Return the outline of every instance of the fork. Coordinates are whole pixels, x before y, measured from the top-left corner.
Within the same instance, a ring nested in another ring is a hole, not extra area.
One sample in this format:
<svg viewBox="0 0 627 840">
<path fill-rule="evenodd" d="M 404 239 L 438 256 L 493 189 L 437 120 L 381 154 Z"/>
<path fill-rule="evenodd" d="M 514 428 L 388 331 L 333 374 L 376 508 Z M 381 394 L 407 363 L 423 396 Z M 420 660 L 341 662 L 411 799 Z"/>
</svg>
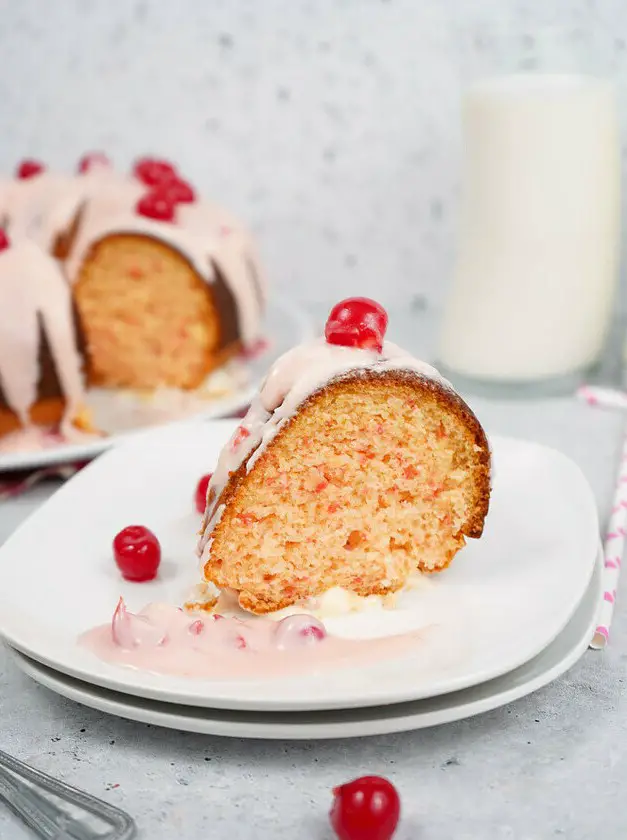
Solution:
<svg viewBox="0 0 627 840">
<path fill-rule="evenodd" d="M 129 840 L 136 835 L 136 827 L 132 818 L 123 811 L 74 787 L 53 778 L 44 773 L 21 762 L 0 750 L 0 797 L 42 840 Z M 67 806 L 73 809 L 74 815 Z"/>
</svg>

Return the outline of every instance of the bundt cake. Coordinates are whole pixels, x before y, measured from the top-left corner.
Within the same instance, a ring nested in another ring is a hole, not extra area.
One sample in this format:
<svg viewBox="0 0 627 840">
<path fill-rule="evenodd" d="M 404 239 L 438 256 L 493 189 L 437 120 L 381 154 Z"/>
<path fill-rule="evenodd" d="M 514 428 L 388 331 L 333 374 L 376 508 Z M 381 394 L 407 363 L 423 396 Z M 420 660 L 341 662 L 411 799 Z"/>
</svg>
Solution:
<svg viewBox="0 0 627 840">
<path fill-rule="evenodd" d="M 384 338 L 388 318 L 384 310 L 372 300 L 357 298 L 341 302 L 331 311 L 324 338 L 295 348 L 274 363 L 250 409 L 221 454 L 209 485 L 199 548 L 205 582 L 238 597 L 240 607 L 260 615 L 314 598 L 337 586 L 362 596 L 398 591 L 415 571 L 434 572 L 444 569 L 469 538 L 481 537 L 490 497 L 490 453 L 485 433 L 471 410 L 434 368 L 417 360 Z"/>
<path fill-rule="evenodd" d="M 68 435 L 72 427 L 86 431 L 90 429 L 89 415 L 85 407 L 80 358 L 77 346 L 76 316 L 69 288 L 56 261 L 30 240 L 17 238 L 12 241 L 0 229 L 0 292 L 2 299 L 0 310 L 0 436 L 8 436 L 22 428 L 34 426 L 59 427 Z"/>
<path fill-rule="evenodd" d="M 154 388 L 162 385 L 183 388 L 197 388 L 212 370 L 258 339 L 264 302 L 252 256 L 235 230 L 190 223 L 194 212 L 180 213 L 180 205 L 172 204 L 157 191 L 143 195 L 134 184 L 124 191 L 117 187 L 112 197 L 106 191 L 87 202 L 72 225 L 74 233 L 67 245 L 66 271 L 74 290 L 88 349 L 88 376 L 92 382 L 109 387 Z M 177 224 L 180 215 L 187 223 Z"/>
<path fill-rule="evenodd" d="M 213 205 L 199 200 L 194 190 L 168 162 L 147 158 L 138 161 L 129 176 L 116 173 L 105 156 L 96 152 L 81 159 L 76 175 L 51 174 L 38 160 L 22 161 L 14 178 L 0 184 L 0 220 L 5 235 L 16 243 L 4 258 L 17 265 L 23 259 L 21 274 L 41 271 L 43 278 L 53 272 L 67 283 L 75 325 L 67 333 L 68 343 L 77 335 L 87 386 L 152 391 L 161 387 L 195 389 L 203 384 L 210 372 L 259 340 L 266 295 L 264 278 L 250 235 L 235 218 Z M 21 378 L 19 369 L 11 370 L 13 354 L 9 352 L 3 360 L 3 380 Z M 39 288 L 40 278 L 32 277 L 22 291 Z M 13 297 L 4 306 L 7 320 L 12 318 Z M 13 334 L 5 331 L 0 340 L 11 343 Z M 26 258 L 26 245 L 16 245 L 28 239 L 32 246 Z M 41 369 L 37 377 L 48 382 Z M 35 310 L 40 301 L 30 302 Z"/>
</svg>

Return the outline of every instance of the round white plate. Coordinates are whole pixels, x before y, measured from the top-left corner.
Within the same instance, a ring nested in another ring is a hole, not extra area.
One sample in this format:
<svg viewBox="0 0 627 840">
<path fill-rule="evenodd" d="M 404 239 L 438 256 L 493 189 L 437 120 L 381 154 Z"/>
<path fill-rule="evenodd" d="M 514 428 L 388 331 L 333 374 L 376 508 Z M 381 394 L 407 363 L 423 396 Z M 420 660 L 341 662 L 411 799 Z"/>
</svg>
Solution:
<svg viewBox="0 0 627 840">
<path fill-rule="evenodd" d="M 274 739 L 326 739 L 385 734 L 429 727 L 470 717 L 509 703 L 544 686 L 564 673 L 577 661 L 587 648 L 593 633 L 602 589 L 602 554 L 597 563 L 593 577 L 575 613 L 557 638 L 535 658 L 511 672 L 475 687 L 429 699 L 374 708 L 333 711 L 273 713 L 236 712 L 183 706 L 143 699 L 99 688 L 63 675 L 12 650 L 17 666 L 36 681 L 62 696 L 95 709 L 140 722 L 197 733 L 235 737 Z"/>
<path fill-rule="evenodd" d="M 75 444 L 63 444 L 42 450 L 4 453 L 0 453 L 0 472 L 37 468 L 72 462 L 87 461 L 132 435 L 143 432 L 159 424 L 161 411 L 158 405 L 152 407 L 140 398 L 128 399 L 114 393 L 98 390 L 88 395 L 88 402 L 91 406 L 98 426 L 109 432 L 109 436 Z M 266 371 L 276 358 L 296 344 L 313 337 L 312 326 L 306 313 L 294 303 L 271 299 L 265 316 L 264 331 L 270 342 L 267 349 L 249 362 L 235 363 L 245 375 L 244 382 L 234 389 L 230 389 L 222 395 L 204 399 L 186 410 L 184 419 L 164 421 L 169 424 L 217 418 L 233 414 L 248 405 Z M 166 410 L 164 416 L 172 413 Z"/>
<path fill-rule="evenodd" d="M 357 667 L 302 674 L 294 678 L 239 681 L 197 679 L 161 675 L 105 663 L 76 643 L 79 635 L 93 625 L 108 622 L 120 594 L 134 611 L 151 601 L 182 603 L 198 575 L 194 551 L 198 521 L 191 499 L 199 474 L 211 470 L 234 425 L 230 420 L 158 429 L 110 450 L 66 484 L 12 535 L 0 551 L 0 632 L 12 646 L 57 670 L 100 686 L 163 701 L 220 708 L 275 711 L 371 706 L 430 697 L 476 685 L 506 673 L 534 657 L 560 633 L 577 607 L 592 575 L 599 533 L 594 497 L 579 468 L 559 452 L 534 444 L 506 438 L 493 437 L 494 482 L 490 513 L 482 540 L 470 542 L 447 571 L 427 579 L 424 585 L 401 596 L 397 610 L 373 610 L 326 621 L 330 632 L 368 638 L 424 628 L 423 640 L 406 656 Z M 165 557 L 158 580 L 145 584 L 123 582 L 111 558 L 111 539 L 118 530 L 131 523 L 142 523 L 158 533 Z"/>
</svg>

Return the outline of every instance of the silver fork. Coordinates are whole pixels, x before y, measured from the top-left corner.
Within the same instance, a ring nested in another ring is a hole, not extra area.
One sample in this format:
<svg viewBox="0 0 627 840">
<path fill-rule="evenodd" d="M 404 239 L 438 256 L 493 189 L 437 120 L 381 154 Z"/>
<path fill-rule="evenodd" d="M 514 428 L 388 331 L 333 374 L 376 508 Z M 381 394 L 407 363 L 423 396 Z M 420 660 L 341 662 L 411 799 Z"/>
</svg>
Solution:
<svg viewBox="0 0 627 840">
<path fill-rule="evenodd" d="M 40 771 L 35 769 L 0 751 L 0 797 L 42 840 L 129 840 L 136 835 L 136 827 L 132 818 L 123 811 L 74 787 L 55 779 Z"/>
</svg>

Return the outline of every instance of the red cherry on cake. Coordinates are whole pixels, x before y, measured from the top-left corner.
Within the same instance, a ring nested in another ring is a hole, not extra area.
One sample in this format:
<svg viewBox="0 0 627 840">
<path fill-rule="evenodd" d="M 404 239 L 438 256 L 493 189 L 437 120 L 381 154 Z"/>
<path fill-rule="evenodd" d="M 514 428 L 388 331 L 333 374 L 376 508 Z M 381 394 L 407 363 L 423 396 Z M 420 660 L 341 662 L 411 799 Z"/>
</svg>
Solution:
<svg viewBox="0 0 627 840">
<path fill-rule="evenodd" d="M 10 247 L 10 241 L 6 232 L 3 228 L 0 228 L 0 252 L 4 251 Z"/>
<path fill-rule="evenodd" d="M 206 507 L 208 486 L 212 476 L 212 472 L 202 476 L 198 482 L 195 492 L 195 505 L 196 509 L 200 514 L 204 513 Z"/>
<path fill-rule="evenodd" d="M 138 201 L 136 207 L 136 212 L 142 216 L 159 221 L 172 222 L 175 220 L 175 203 L 171 201 L 167 195 L 158 190 L 151 190 Z"/>
<path fill-rule="evenodd" d="M 16 177 L 19 179 L 28 179 L 37 175 L 45 171 L 45 166 L 39 161 L 32 159 L 24 159 L 18 166 L 16 170 Z"/>
<path fill-rule="evenodd" d="M 142 525 L 133 525 L 125 528 L 116 535 L 113 541 L 113 550 L 115 562 L 126 580 L 137 582 L 149 581 L 156 577 L 161 558 L 161 549 L 159 541 L 152 531 Z"/>
<path fill-rule="evenodd" d="M 152 186 L 166 182 L 175 181 L 178 177 L 175 167 L 167 161 L 161 159 L 149 158 L 143 158 L 135 162 L 133 172 L 136 178 L 147 185 Z"/>
<path fill-rule="evenodd" d="M 90 152 L 81 157 L 78 164 L 78 172 L 84 174 L 96 168 L 107 168 L 111 167 L 111 162 L 107 155 L 102 152 Z"/>
<path fill-rule="evenodd" d="M 330 814 L 331 824 L 339 840 L 390 840 L 395 832 L 400 816 L 400 798 L 394 786 L 387 779 L 376 776 L 365 776 L 333 789 L 334 799 Z"/>
<path fill-rule="evenodd" d="M 361 297 L 357 297 L 344 300 L 334 306 L 328 318 L 325 328 L 325 337 L 328 344 L 371 350 L 382 351 L 383 341 L 387 327 L 388 317 L 384 308 L 374 300 Z"/>
<path fill-rule="evenodd" d="M 196 199 L 196 195 L 191 185 L 187 182 L 178 178 L 176 180 L 168 181 L 162 183 L 158 185 L 158 190 L 163 192 L 174 204 L 181 203 L 193 203 Z"/>
</svg>

